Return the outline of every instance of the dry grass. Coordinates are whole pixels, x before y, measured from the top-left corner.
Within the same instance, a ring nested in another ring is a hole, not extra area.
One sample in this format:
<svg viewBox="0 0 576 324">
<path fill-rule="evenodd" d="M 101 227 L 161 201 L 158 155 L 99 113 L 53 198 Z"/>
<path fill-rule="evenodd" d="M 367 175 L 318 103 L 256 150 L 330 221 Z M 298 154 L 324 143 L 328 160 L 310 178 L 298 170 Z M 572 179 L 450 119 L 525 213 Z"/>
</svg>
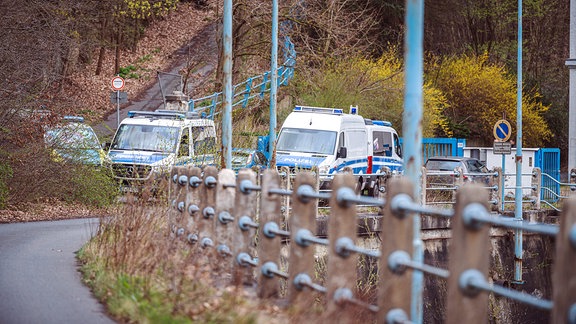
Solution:
<svg viewBox="0 0 576 324">
<path fill-rule="evenodd" d="M 169 229 L 169 219 L 172 208 L 166 203 L 169 199 L 156 199 L 146 189 L 139 197 L 127 197 L 126 205 L 120 206 L 113 217 L 102 218 L 97 235 L 81 251 L 80 258 L 85 281 L 90 285 L 98 298 L 106 305 L 113 316 L 122 322 L 219 323 L 270 323 L 325 322 L 326 299 L 321 293 L 316 294 L 315 303 L 304 309 L 296 309 L 287 303 L 287 281 L 282 281 L 281 296 L 277 299 L 259 299 L 256 295 L 255 286 L 231 286 L 229 273 L 224 270 L 231 260 L 189 243 Z M 361 300 L 374 304 L 377 275 L 374 262 L 365 258 L 358 265 L 359 278 L 357 290 Z M 326 285 L 326 262 L 327 254 L 317 257 L 313 281 L 321 285 Z M 358 315 L 354 317 L 370 323 L 374 321 L 374 315 L 360 307 L 346 308 Z M 284 272 L 289 267 L 285 254 L 280 264 Z"/>
<path fill-rule="evenodd" d="M 219 273 L 214 273 L 208 263 L 201 262 L 204 251 L 196 249 L 169 231 L 167 213 L 170 207 L 166 204 L 149 204 L 150 198 L 146 192 L 137 198 L 128 196 L 128 202 L 117 210 L 116 216 L 101 219 L 97 236 L 83 248 L 80 254 L 84 279 L 92 288 L 95 293 L 107 306 L 110 313 L 119 320 L 130 322 L 159 322 L 256 323 L 260 322 L 273 323 L 288 323 L 287 317 L 275 303 L 260 303 L 251 289 L 243 289 L 226 285 Z"/>
</svg>

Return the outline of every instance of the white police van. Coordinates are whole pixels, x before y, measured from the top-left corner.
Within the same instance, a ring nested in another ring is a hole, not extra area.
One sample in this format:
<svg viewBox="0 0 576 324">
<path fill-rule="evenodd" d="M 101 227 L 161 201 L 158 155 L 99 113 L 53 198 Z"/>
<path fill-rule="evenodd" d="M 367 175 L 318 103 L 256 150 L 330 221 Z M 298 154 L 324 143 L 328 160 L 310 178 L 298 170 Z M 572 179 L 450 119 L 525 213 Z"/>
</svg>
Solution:
<svg viewBox="0 0 576 324">
<path fill-rule="evenodd" d="M 130 191 L 135 190 L 136 185 L 151 179 L 160 179 L 160 176 L 167 175 L 173 166 L 184 165 L 196 165 L 201 166 L 214 163 L 214 154 L 216 142 L 216 134 L 214 120 L 200 118 L 197 113 L 168 110 L 157 110 L 153 112 L 145 111 L 129 111 L 128 117 L 121 122 L 109 147 L 108 155 L 114 177 L 122 182 L 124 191 Z"/>
<path fill-rule="evenodd" d="M 276 148 L 276 167 L 286 166 L 296 171 L 317 168 L 321 179 L 321 188 L 327 188 L 332 174 L 343 171 L 347 167 L 352 169 L 353 173 L 359 176 L 359 189 L 363 195 L 377 195 L 378 191 L 383 189 L 378 186 L 378 178 L 381 173 L 403 173 L 402 153 L 398 134 L 389 122 L 366 119 L 357 114 L 357 107 L 350 107 L 350 113 L 344 113 L 343 109 L 300 106 L 296 106 L 283 123 L 278 138 Z"/>
</svg>

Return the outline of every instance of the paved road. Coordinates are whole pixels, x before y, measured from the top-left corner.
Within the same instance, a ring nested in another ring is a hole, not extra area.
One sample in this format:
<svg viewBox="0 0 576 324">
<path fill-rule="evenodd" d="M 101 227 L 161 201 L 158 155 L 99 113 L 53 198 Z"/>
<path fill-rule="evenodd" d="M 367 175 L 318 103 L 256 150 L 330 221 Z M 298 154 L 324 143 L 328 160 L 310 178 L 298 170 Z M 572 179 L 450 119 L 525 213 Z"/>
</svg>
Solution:
<svg viewBox="0 0 576 324">
<path fill-rule="evenodd" d="M 195 98 L 203 97 L 210 94 L 200 93 L 196 93 L 195 88 L 199 86 L 203 83 L 205 77 L 213 73 L 215 68 L 217 55 L 216 36 L 216 24 L 213 23 L 207 26 L 190 40 L 190 42 L 174 53 L 172 65 L 165 71 L 159 72 L 159 76 L 153 84 L 136 98 L 130 98 L 128 103 L 120 107 L 120 121 L 127 117 L 127 113 L 132 110 L 139 111 L 151 111 L 164 107 L 163 94 L 171 94 L 173 90 L 184 90 L 185 93 L 190 94 Z M 94 129 L 100 139 L 110 140 L 116 130 L 118 122 L 118 115 L 116 111 L 105 118 L 103 122 L 93 126 Z M 198 65 L 194 72 L 190 75 L 186 89 L 182 89 L 180 74 L 190 61 L 197 63 Z"/>
<path fill-rule="evenodd" d="M 0 324 L 5 324 L 95 323 L 115 323 L 105 313 L 104 307 L 92 296 L 90 290 L 81 283 L 81 276 L 77 269 L 77 262 L 75 254 L 89 239 L 97 229 L 98 219 L 76 219 L 62 221 L 4 224 L 0 224 Z"/>
</svg>

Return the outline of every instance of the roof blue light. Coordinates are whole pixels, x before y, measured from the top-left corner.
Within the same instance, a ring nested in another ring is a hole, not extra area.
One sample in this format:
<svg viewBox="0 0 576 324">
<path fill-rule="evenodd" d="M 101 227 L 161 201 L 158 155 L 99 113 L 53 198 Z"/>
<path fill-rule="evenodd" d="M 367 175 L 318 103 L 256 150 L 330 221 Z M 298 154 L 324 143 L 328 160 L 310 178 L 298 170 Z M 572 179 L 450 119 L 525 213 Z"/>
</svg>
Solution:
<svg viewBox="0 0 576 324">
<path fill-rule="evenodd" d="M 374 120 L 371 122 L 375 125 L 382 126 L 387 126 L 391 127 L 392 125 L 392 123 L 388 121 Z"/>
<path fill-rule="evenodd" d="M 328 114 L 342 115 L 344 113 L 343 109 L 335 108 L 316 107 L 306 106 L 295 106 L 293 110 L 295 112 L 310 112 Z"/>
<path fill-rule="evenodd" d="M 147 111 L 129 111 L 127 115 L 128 115 L 128 117 L 132 118 L 136 116 L 153 117 L 157 118 L 174 119 L 183 119 L 186 117 L 183 113 L 175 111 L 162 110 L 160 111 L 153 111 L 155 112 Z"/>
<path fill-rule="evenodd" d="M 82 123 L 84 122 L 84 118 L 80 116 L 64 116 L 63 119 L 64 121 L 73 122 L 77 122 Z"/>
</svg>

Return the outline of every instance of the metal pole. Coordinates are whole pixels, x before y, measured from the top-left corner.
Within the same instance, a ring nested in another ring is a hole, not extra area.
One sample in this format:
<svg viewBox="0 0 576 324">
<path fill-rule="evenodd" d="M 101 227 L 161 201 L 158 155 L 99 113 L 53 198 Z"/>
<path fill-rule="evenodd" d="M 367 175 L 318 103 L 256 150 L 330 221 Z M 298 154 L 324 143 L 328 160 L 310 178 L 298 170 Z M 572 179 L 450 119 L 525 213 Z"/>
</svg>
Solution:
<svg viewBox="0 0 576 324">
<path fill-rule="evenodd" d="M 277 109 L 276 104 L 277 106 L 278 68 L 278 0 L 272 0 L 272 38 L 271 61 L 271 71 L 270 104 L 269 146 L 268 150 L 271 156 L 274 151 L 274 146 L 276 139 Z"/>
<path fill-rule="evenodd" d="M 570 59 L 565 63 L 569 68 L 569 136 L 568 159 L 568 179 L 570 179 L 570 170 L 576 167 L 576 89 L 573 87 L 576 87 L 576 0 L 570 0 L 570 23 L 569 46 L 569 53 Z"/>
<path fill-rule="evenodd" d="M 502 154 L 501 163 L 501 173 L 502 171 L 501 180 L 501 184 L 500 182 L 501 190 L 501 211 L 503 212 L 505 208 L 505 165 L 506 155 Z"/>
<path fill-rule="evenodd" d="M 224 87 L 223 92 L 223 102 L 224 112 L 222 122 L 222 154 L 225 168 L 231 169 L 232 165 L 231 164 L 232 157 L 231 153 L 232 149 L 232 98 L 233 94 L 232 81 L 232 0 L 224 0 L 223 13 L 223 46 L 224 52 L 223 75 L 223 83 Z"/>
<path fill-rule="evenodd" d="M 162 81 L 160 75 L 160 71 L 157 71 L 157 76 L 159 87 L 163 101 L 164 106 L 162 107 L 166 108 L 166 100 L 164 92 L 162 85 Z"/>
<path fill-rule="evenodd" d="M 404 143 L 406 153 L 404 159 L 405 174 L 414 186 L 414 196 L 418 203 L 421 196 L 420 182 L 422 162 L 422 133 L 421 124 L 422 120 L 423 90 L 423 36 L 424 0 L 407 0 L 406 15 L 405 54 L 405 91 L 403 121 Z M 423 323 L 423 272 L 415 269 L 412 276 L 411 305 L 411 321 L 417 323 Z M 413 261 L 419 263 L 423 263 L 423 245 L 420 234 L 421 224 L 420 213 L 414 214 L 413 239 L 414 254 Z"/>
<path fill-rule="evenodd" d="M 519 221 L 523 221 L 522 210 L 522 0 L 518 0 L 518 42 L 517 73 L 517 120 L 516 151 L 516 175 L 515 198 L 515 220 Z M 514 283 L 523 283 L 522 276 L 522 263 L 523 251 L 522 240 L 523 234 L 522 230 L 515 230 L 515 268 Z"/>
<path fill-rule="evenodd" d="M 117 128 L 119 128 L 120 120 L 120 90 L 118 90 L 116 91 L 116 95 L 117 113 Z"/>
</svg>

